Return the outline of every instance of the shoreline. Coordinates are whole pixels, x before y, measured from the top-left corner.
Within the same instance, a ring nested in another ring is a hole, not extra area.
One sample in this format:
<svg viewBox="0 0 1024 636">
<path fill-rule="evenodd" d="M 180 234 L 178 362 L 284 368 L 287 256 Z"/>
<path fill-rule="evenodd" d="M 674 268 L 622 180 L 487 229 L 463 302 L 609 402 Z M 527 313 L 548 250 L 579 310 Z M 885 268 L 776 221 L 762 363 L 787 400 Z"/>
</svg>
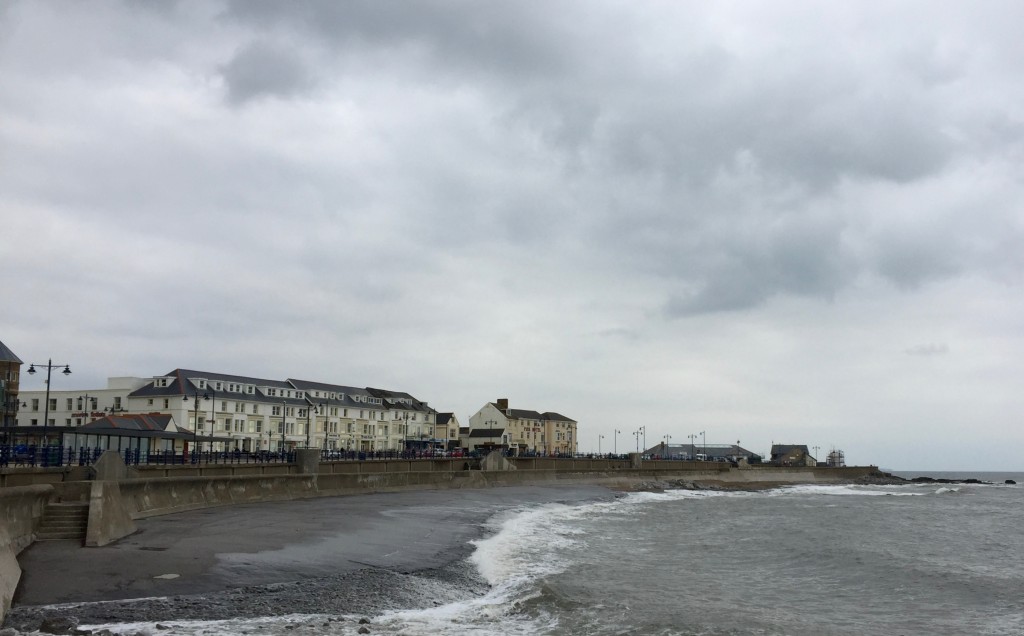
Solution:
<svg viewBox="0 0 1024 636">
<path fill-rule="evenodd" d="M 626 492 L 678 490 L 766 490 L 795 484 L 788 482 L 718 482 L 707 480 L 666 479 L 611 485 L 567 483 L 468 490 L 406 491 L 240 505 L 174 513 L 139 521 L 139 531 L 103 548 L 85 548 L 73 542 L 36 543 L 22 555 L 25 574 L 3 626 L 23 632 L 36 631 L 45 620 L 70 621 L 83 625 L 229 620 L 235 618 L 311 616 L 295 625 L 368 619 L 390 610 L 428 608 L 428 598 L 436 605 L 483 596 L 491 588 L 466 560 L 475 548 L 471 542 L 486 535 L 486 523 L 497 515 L 519 508 L 554 503 L 572 504 L 614 499 Z M 912 485 L 931 482 L 883 474 L 842 482 L 857 485 Z"/>
<path fill-rule="evenodd" d="M 490 587 L 466 560 L 475 548 L 471 542 L 486 535 L 486 523 L 496 515 L 521 507 L 558 503 L 569 504 L 613 499 L 620 495 L 606 487 L 575 484 L 454 491 L 450 490 L 384 493 L 233 506 L 172 514 L 139 521 L 139 532 L 102 548 L 86 548 L 69 541 L 35 543 L 22 554 L 23 579 L 2 627 L 35 632 L 45 620 L 73 621 L 75 625 L 142 622 L 153 623 L 187 620 L 222 620 L 240 617 L 282 617 L 294 614 L 330 615 L 335 620 L 352 620 L 352 616 L 374 616 L 389 610 L 427 607 L 427 598 L 452 602 L 485 595 Z"/>
</svg>

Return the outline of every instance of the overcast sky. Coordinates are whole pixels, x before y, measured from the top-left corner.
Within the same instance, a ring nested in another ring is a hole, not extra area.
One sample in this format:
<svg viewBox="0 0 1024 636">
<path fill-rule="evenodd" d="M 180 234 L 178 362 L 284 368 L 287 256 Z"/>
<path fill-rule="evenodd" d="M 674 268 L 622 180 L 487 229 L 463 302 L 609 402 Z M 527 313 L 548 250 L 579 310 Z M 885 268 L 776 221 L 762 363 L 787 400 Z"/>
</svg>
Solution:
<svg viewBox="0 0 1024 636">
<path fill-rule="evenodd" d="M 464 422 L 486 402 L 507 396 L 513 408 L 558 411 L 579 421 L 580 451 L 636 448 L 632 432 L 645 424 L 647 445 L 706 431 L 706 440 L 767 452 L 772 442 L 843 449 L 849 462 L 898 469 L 1024 469 L 1024 44 L 1021 2 L 378 2 L 34 2 L 0 2 L 0 257 L 4 294 L 0 338 L 26 362 L 69 362 L 74 374 L 54 381 L 54 389 L 103 387 L 108 376 L 153 376 L 181 367 L 259 377 L 304 379 L 407 391 Z M 22 387 L 42 388 L 39 373 Z"/>
</svg>

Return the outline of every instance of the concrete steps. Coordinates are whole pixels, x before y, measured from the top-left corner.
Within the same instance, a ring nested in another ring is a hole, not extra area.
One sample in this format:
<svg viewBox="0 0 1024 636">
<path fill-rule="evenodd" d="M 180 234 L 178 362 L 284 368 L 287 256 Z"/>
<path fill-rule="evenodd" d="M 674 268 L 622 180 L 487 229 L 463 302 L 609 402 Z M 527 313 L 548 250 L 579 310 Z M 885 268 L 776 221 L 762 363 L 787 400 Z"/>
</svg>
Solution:
<svg viewBox="0 0 1024 636">
<path fill-rule="evenodd" d="M 89 507 L 88 503 L 56 503 L 47 505 L 42 519 L 35 535 L 36 541 L 62 540 L 85 540 L 88 522 Z"/>
</svg>

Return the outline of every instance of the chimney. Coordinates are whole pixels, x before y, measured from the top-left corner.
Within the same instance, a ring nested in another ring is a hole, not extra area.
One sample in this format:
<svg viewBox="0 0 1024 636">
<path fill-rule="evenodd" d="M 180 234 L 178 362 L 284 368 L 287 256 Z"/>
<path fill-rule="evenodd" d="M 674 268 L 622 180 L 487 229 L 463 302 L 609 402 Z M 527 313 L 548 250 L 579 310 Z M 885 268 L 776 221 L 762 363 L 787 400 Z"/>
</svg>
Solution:
<svg viewBox="0 0 1024 636">
<path fill-rule="evenodd" d="M 499 398 L 496 402 L 497 408 L 502 411 L 507 411 L 509 407 L 507 398 Z"/>
</svg>

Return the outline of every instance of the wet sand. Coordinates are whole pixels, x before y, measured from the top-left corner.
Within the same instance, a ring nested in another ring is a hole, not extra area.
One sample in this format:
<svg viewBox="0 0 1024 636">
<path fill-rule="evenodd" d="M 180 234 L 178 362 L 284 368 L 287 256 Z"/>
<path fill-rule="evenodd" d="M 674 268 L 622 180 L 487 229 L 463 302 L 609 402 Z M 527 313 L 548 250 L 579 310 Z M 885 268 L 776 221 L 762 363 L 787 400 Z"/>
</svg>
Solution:
<svg viewBox="0 0 1024 636">
<path fill-rule="evenodd" d="M 465 560 L 472 550 L 470 541 L 485 534 L 484 522 L 503 510 L 552 502 L 569 503 L 614 498 L 615 493 L 601 486 L 575 485 L 387 493 L 220 507 L 150 518 L 138 522 L 139 531 L 108 546 L 87 549 L 74 541 L 36 542 L 18 557 L 24 573 L 5 625 L 25 631 L 35 627 L 43 616 L 68 615 L 87 623 L 231 618 L 238 616 L 276 616 L 294 613 L 372 614 L 388 609 L 419 606 L 438 596 L 483 594 L 487 586 Z M 88 603 L 71 608 L 40 607 L 68 603 Z"/>
</svg>

